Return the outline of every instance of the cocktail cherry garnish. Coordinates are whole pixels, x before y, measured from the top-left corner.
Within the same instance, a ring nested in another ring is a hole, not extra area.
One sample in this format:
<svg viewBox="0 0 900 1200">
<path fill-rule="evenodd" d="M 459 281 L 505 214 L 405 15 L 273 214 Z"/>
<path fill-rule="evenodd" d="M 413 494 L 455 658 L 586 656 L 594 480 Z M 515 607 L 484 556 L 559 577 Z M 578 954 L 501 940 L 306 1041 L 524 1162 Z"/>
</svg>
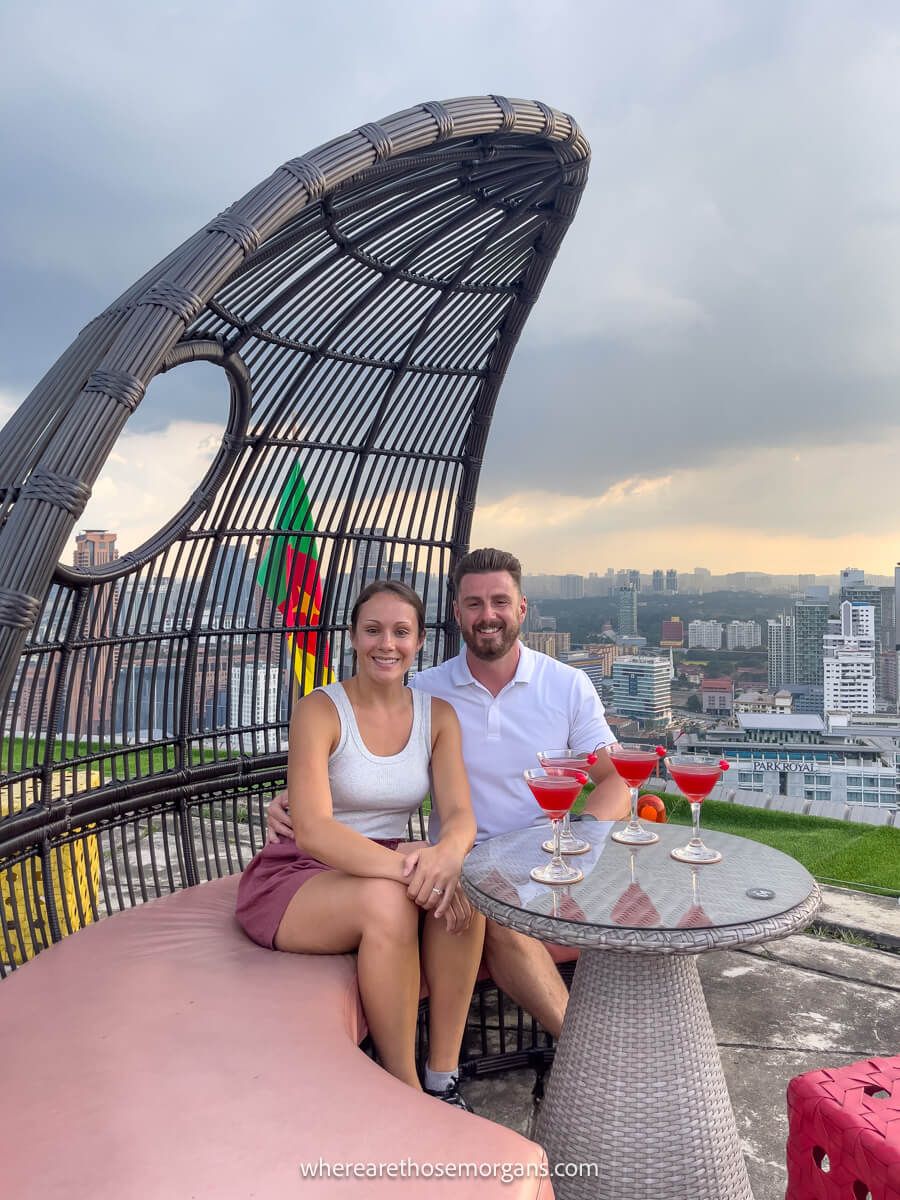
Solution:
<svg viewBox="0 0 900 1200">
<path fill-rule="evenodd" d="M 722 759 L 718 764 L 721 770 L 726 771 L 730 769 L 730 765 L 726 760 Z"/>
<path fill-rule="evenodd" d="M 664 757 L 667 752 L 665 747 L 657 745 L 655 749 L 656 754 L 660 757 Z"/>
</svg>

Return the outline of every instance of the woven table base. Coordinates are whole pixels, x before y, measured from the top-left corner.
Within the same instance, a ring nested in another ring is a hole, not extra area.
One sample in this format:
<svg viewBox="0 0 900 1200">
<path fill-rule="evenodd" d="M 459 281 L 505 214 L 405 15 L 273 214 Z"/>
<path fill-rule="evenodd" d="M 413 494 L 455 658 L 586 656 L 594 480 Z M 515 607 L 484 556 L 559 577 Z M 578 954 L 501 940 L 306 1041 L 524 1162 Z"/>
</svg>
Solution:
<svg viewBox="0 0 900 1200">
<path fill-rule="evenodd" d="M 585 949 L 580 958 L 547 1092 L 539 1114 L 536 1136 L 557 1171 L 561 1164 L 597 1163 L 599 1176 L 554 1174 L 553 1184 L 557 1200 L 753 1200 L 716 1043 L 693 956 L 650 956 Z"/>
</svg>

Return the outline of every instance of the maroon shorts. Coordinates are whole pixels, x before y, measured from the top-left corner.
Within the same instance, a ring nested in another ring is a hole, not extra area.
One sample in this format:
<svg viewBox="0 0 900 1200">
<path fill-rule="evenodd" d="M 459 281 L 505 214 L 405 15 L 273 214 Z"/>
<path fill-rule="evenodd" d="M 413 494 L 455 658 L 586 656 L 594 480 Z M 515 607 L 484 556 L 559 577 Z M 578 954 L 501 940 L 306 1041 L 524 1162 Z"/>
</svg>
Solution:
<svg viewBox="0 0 900 1200">
<path fill-rule="evenodd" d="M 302 885 L 319 873 L 333 869 L 299 849 L 293 841 L 285 839 L 265 846 L 253 859 L 241 875 L 237 894 L 236 911 L 237 920 L 250 938 L 263 947 L 275 949 L 275 936 L 290 901 Z M 394 850 L 405 839 L 371 839 Z"/>
</svg>

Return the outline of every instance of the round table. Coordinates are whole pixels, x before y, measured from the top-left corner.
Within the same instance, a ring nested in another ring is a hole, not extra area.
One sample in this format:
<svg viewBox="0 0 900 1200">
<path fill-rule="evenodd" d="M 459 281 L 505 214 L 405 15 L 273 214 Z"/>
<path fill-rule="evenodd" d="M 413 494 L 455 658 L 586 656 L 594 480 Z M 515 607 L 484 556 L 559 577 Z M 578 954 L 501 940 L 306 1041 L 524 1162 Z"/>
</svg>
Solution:
<svg viewBox="0 0 900 1200">
<path fill-rule="evenodd" d="M 492 838 L 475 847 L 464 863 L 462 883 L 473 904 L 495 922 L 539 939 L 581 949 L 554 1066 L 538 1118 L 537 1135 L 554 1167 L 553 1184 L 558 1200 L 753 1200 L 734 1119 L 694 956 L 703 951 L 732 948 L 786 936 L 805 927 L 819 909 L 820 895 L 813 877 L 790 856 L 746 839 L 704 830 L 704 842 L 723 852 L 720 864 L 692 867 L 670 858 L 671 849 L 688 841 L 689 829 L 658 824 L 659 843 L 631 848 L 609 839 L 611 823 L 584 819 L 579 830 L 592 844 L 591 852 L 571 860 L 584 870 L 584 880 L 564 888 L 534 883 L 528 872 L 545 861 L 546 824 Z M 597 1164 L 586 1170 L 567 1164 Z"/>
</svg>

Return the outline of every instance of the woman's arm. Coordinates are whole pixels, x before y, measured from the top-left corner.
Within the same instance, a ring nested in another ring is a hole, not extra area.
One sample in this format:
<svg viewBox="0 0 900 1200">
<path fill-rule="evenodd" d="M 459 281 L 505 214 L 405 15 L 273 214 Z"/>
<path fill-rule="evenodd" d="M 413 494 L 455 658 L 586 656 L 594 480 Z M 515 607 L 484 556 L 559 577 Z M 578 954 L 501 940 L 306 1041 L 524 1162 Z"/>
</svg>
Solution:
<svg viewBox="0 0 900 1200">
<path fill-rule="evenodd" d="M 340 721 L 333 703 L 323 694 L 314 692 L 300 701 L 292 716 L 289 737 L 288 768 L 288 804 L 297 846 L 327 865 L 355 876 L 387 878 L 405 882 L 403 856 L 373 841 L 334 818 L 328 774 L 328 759 L 340 737 Z"/>
<path fill-rule="evenodd" d="M 435 910 L 435 916 L 442 916 L 449 906 L 458 882 L 463 860 L 474 842 L 476 827 L 462 754 L 461 732 L 457 716 L 449 703 L 432 697 L 432 755 L 431 759 L 432 801 L 440 817 L 441 833 L 439 841 L 432 846 L 425 846 L 413 856 L 414 866 L 407 893 L 421 907 Z"/>
</svg>

